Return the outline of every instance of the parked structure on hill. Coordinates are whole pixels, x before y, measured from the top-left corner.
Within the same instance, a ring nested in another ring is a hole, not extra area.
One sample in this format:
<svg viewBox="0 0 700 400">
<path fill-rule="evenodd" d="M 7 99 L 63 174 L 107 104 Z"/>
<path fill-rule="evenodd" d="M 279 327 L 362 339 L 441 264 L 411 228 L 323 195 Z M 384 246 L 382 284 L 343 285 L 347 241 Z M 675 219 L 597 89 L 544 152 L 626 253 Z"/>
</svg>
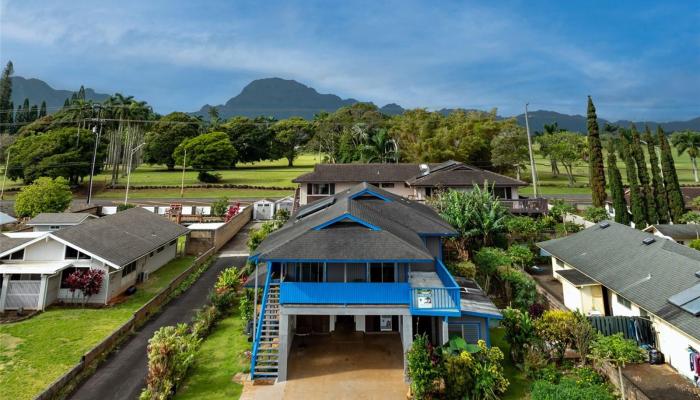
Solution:
<svg viewBox="0 0 700 400">
<path fill-rule="evenodd" d="M 445 238 L 455 235 L 456 231 L 429 207 L 366 183 L 362 183 L 336 192 L 323 199 L 300 208 L 281 229 L 272 233 L 251 254 L 251 260 L 262 270 L 255 280 L 264 287 L 261 313 L 256 325 L 251 371 L 254 378 L 275 378 L 285 381 L 292 339 L 314 341 L 305 337 L 317 333 L 351 333 L 356 332 L 393 334 L 406 352 L 411 344 L 415 333 L 426 333 L 436 345 L 445 343 L 452 334 L 462 336 L 471 344 L 482 338 L 489 343 L 489 322 L 501 318 L 499 311 L 472 281 L 459 285 L 448 271 L 442 261 L 442 245 Z"/>
<path fill-rule="evenodd" d="M 539 247 L 551 255 L 553 276 L 562 283 L 564 302 L 567 308 L 591 315 L 645 317 L 652 322 L 658 349 L 665 355 L 666 361 L 687 378 L 697 381 L 700 371 L 691 367 L 692 361 L 700 355 L 700 252 L 667 239 L 614 222 L 603 221 L 571 236 L 538 243 Z"/>
<path fill-rule="evenodd" d="M 518 193 L 519 187 L 528 186 L 526 182 L 454 161 L 448 161 L 440 164 L 390 164 L 386 163 L 354 164 L 316 164 L 313 171 L 295 178 L 292 182 L 300 184 L 297 203 L 302 206 L 341 192 L 362 182 L 366 182 L 392 193 L 413 200 L 424 201 L 439 190 L 470 190 L 476 185 L 488 184 L 502 201 L 513 213 L 538 215 L 547 212 L 547 201 L 542 198 L 521 198 Z"/>
<path fill-rule="evenodd" d="M 655 224 L 646 228 L 645 231 L 653 234 L 657 236 L 672 240 L 680 244 L 688 245 L 692 241 L 696 239 L 700 239 L 700 224 Z"/>
<path fill-rule="evenodd" d="M 89 298 L 90 303 L 105 304 L 135 284 L 148 278 L 148 274 L 160 268 L 176 256 L 178 239 L 189 232 L 186 228 L 141 208 L 134 208 L 101 218 L 88 218 L 79 224 L 52 231 L 20 232 L 0 234 L 0 311 L 21 309 L 43 309 L 54 302 L 81 300 L 80 292 L 71 293 L 65 282 L 67 276 L 77 269 L 98 269 L 104 271 L 104 279 L 99 293 Z"/>
</svg>

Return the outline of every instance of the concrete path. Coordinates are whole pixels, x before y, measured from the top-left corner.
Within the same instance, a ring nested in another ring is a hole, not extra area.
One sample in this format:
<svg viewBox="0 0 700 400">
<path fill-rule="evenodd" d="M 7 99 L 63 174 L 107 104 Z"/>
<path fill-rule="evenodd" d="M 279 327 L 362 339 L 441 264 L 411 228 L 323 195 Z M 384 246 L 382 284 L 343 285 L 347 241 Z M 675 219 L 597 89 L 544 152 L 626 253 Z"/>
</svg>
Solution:
<svg viewBox="0 0 700 400">
<path fill-rule="evenodd" d="M 173 325 L 184 322 L 190 322 L 196 310 L 208 302 L 208 295 L 220 271 L 231 266 L 243 266 L 246 261 L 246 256 L 239 256 L 233 257 L 220 255 L 213 264 L 187 291 L 167 305 L 160 314 L 144 325 L 138 333 L 133 336 L 116 352 L 109 357 L 88 380 L 83 383 L 70 398 L 77 400 L 114 400 L 137 399 L 144 385 L 147 372 L 147 363 L 146 350 L 148 341 L 156 330 L 163 326 Z M 228 252 L 244 252 L 249 229 L 255 223 L 249 223 L 221 250 Z"/>
</svg>

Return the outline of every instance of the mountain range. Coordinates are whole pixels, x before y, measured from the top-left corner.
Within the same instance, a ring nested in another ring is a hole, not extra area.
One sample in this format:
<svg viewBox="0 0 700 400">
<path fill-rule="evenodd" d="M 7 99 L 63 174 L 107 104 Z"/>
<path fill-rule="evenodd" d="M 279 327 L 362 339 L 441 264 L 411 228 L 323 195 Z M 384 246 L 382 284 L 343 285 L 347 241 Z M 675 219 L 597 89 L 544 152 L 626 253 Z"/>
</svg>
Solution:
<svg viewBox="0 0 700 400">
<path fill-rule="evenodd" d="M 27 79 L 20 76 L 12 76 L 12 94 L 11 99 L 16 107 L 22 104 L 25 98 L 29 99 L 31 105 L 40 105 L 42 101 L 46 101 L 48 113 L 54 112 L 62 107 L 66 99 L 71 97 L 74 91 L 77 92 L 78 88 L 74 90 L 66 90 L 54 89 L 42 80 L 33 78 Z M 97 102 L 101 102 L 109 98 L 109 94 L 96 93 L 93 89 L 85 88 L 86 100 L 92 100 Z"/>
<path fill-rule="evenodd" d="M 319 112 L 333 112 L 339 108 L 359 102 L 352 98 L 344 99 L 336 95 L 318 93 L 315 89 L 293 80 L 277 78 L 266 78 L 253 81 L 244 87 L 241 92 L 221 105 L 205 105 L 191 114 L 201 116 L 205 119 L 209 118 L 209 108 L 216 107 L 222 120 L 239 115 L 251 117 L 270 116 L 280 119 L 296 116 L 311 119 Z M 12 100 L 16 106 L 22 103 L 25 98 L 29 98 L 32 105 L 46 101 L 49 114 L 63 106 L 65 99 L 70 97 L 73 91 L 54 89 L 42 80 L 12 76 L 13 87 Z M 528 112 L 530 127 L 533 132 L 542 131 L 544 124 L 557 123 L 560 128 L 577 132 L 586 132 L 586 117 L 581 115 L 571 115 L 545 110 Z M 651 121 L 630 121 L 626 120 L 610 121 L 602 118 L 598 119 L 601 130 L 607 122 L 628 128 L 633 122 L 639 129 L 648 124 L 653 131 L 659 124 L 667 132 L 682 130 L 700 131 L 700 117 L 684 121 L 659 122 Z M 386 115 L 398 115 L 406 110 L 398 104 L 392 103 L 379 108 Z M 110 96 L 85 88 L 86 98 L 98 102 L 105 100 Z M 514 116 L 520 125 L 525 126 L 524 114 Z M 446 115 L 454 109 L 443 109 L 438 111 Z"/>
</svg>

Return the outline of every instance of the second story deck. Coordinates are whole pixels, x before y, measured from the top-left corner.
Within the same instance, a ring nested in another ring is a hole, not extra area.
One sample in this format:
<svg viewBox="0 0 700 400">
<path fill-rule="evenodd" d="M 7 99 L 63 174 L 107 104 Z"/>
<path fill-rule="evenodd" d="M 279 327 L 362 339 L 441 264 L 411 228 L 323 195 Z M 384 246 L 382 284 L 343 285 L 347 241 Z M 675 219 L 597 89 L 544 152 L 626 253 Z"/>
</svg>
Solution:
<svg viewBox="0 0 700 400">
<path fill-rule="evenodd" d="M 317 306 L 341 306 L 378 305 L 410 308 L 412 315 L 429 315 L 458 316 L 460 312 L 459 287 L 441 262 L 437 259 L 433 266 L 417 265 L 402 263 L 322 263 L 316 266 L 317 272 L 303 272 L 311 266 L 299 265 L 292 263 L 283 266 L 283 270 L 292 274 L 285 274 L 280 285 L 280 305 Z"/>
</svg>

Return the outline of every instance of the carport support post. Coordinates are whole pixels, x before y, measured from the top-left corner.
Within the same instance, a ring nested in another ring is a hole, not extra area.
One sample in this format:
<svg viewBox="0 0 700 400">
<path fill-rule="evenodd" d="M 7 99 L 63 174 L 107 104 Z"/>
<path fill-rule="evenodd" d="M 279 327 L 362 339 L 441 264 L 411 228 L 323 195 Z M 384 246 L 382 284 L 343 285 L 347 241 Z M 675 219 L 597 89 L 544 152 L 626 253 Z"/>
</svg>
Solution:
<svg viewBox="0 0 700 400">
<path fill-rule="evenodd" d="M 442 343 L 443 345 L 449 342 L 449 338 L 448 321 L 447 317 L 443 317 L 442 322 L 441 329 L 441 333 Z"/>
<path fill-rule="evenodd" d="M 8 292 L 9 276 L 11 275 L 5 274 L 3 274 L 2 287 L 0 291 L 0 312 L 4 312 L 5 310 L 6 300 L 7 290 Z"/>
<path fill-rule="evenodd" d="M 286 314 L 280 314 L 279 335 L 278 364 L 278 374 L 277 381 L 282 382 L 286 380 L 287 373 L 288 349 L 290 344 L 289 341 L 289 336 L 290 332 L 289 325 L 290 315 Z"/>
<path fill-rule="evenodd" d="M 404 355 L 404 371 L 406 379 L 407 379 L 408 366 L 407 361 L 407 353 L 412 345 L 413 337 L 413 330 L 412 315 L 402 315 L 402 326 L 401 333 L 402 343 Z"/>
</svg>

